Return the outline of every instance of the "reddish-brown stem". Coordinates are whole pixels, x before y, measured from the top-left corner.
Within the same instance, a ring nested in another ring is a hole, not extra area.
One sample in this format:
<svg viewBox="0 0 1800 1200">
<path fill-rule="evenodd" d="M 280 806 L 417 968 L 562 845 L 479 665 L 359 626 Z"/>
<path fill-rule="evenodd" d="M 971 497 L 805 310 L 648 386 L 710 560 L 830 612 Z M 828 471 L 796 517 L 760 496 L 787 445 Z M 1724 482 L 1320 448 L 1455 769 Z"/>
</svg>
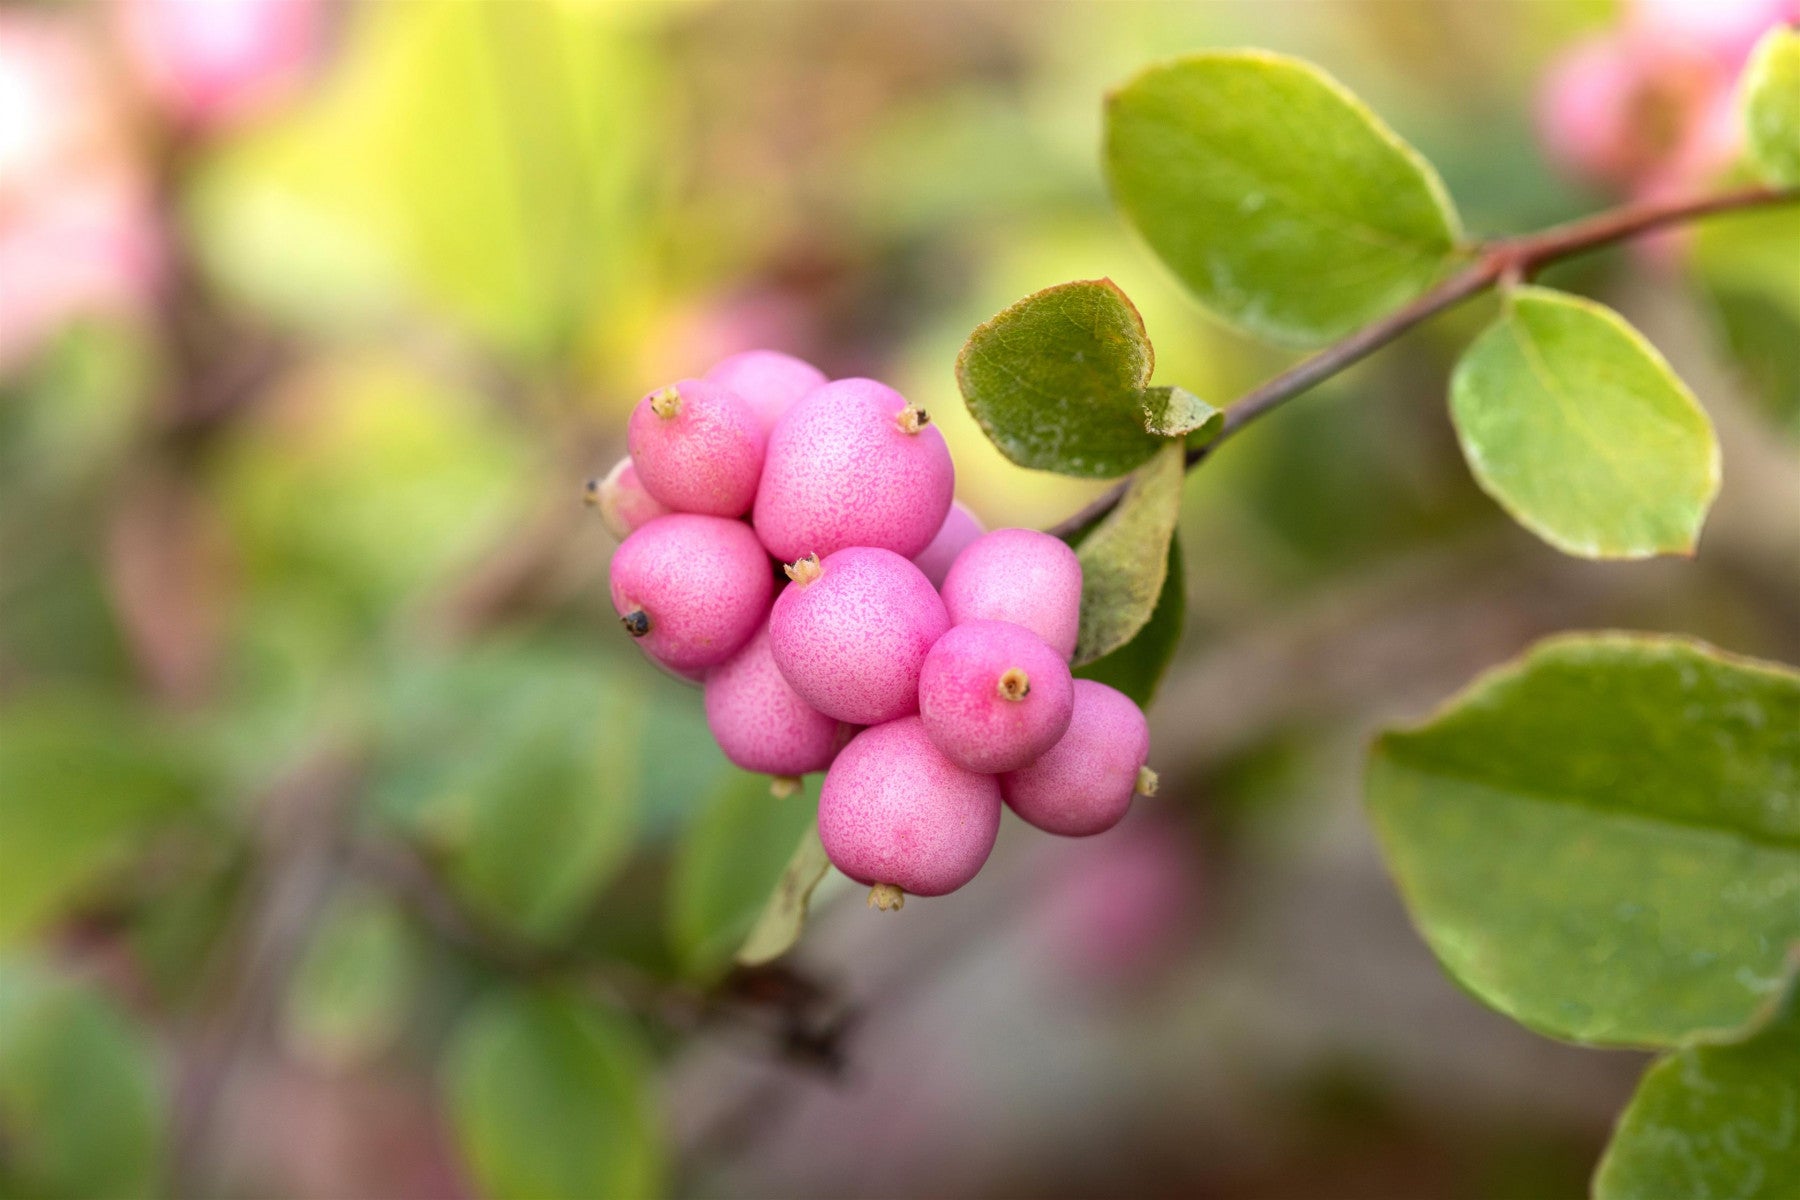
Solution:
<svg viewBox="0 0 1800 1200">
<path fill-rule="evenodd" d="M 1800 202 L 1800 190 L 1753 186 L 1700 197 L 1627 205 L 1535 233 L 1493 241 L 1477 248 L 1471 261 L 1398 310 L 1359 329 L 1259 385 L 1228 406 L 1220 434 L 1206 446 L 1188 450 L 1186 464 L 1191 470 L 1227 439 L 1259 417 L 1339 373 L 1421 323 L 1506 280 L 1525 279 L 1551 263 L 1713 214 Z M 1057 536 L 1071 536 L 1108 513 L 1124 493 L 1123 482 L 1047 531 Z"/>
</svg>

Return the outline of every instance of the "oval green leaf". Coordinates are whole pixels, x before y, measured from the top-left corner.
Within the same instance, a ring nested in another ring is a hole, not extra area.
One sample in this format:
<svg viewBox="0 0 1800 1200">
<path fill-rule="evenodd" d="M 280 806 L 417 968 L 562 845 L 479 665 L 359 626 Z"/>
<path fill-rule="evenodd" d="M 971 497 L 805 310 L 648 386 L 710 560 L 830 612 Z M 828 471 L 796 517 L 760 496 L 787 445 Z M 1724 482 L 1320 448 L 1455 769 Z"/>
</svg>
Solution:
<svg viewBox="0 0 1800 1200">
<path fill-rule="evenodd" d="M 777 890 L 801 837 L 810 830 L 816 810 L 816 795 L 810 798 L 804 788 L 785 798 L 772 795 L 769 777 L 734 770 L 704 811 L 687 830 L 677 850 L 669 882 L 668 935 L 671 948 L 685 973 L 707 981 L 723 972 L 755 926 L 771 894 Z"/>
<path fill-rule="evenodd" d="M 1800 29 L 1782 26 L 1769 31 L 1758 44 L 1743 77 L 1744 112 L 1750 157 L 1766 179 L 1781 185 L 1800 188 Z"/>
<path fill-rule="evenodd" d="M 553 943 L 571 934 L 631 849 L 637 833 L 642 774 L 637 744 L 646 722 L 641 703 L 599 665 L 553 641 L 540 644 L 505 640 L 394 672 L 372 786 L 376 806 L 425 844 L 463 900 L 485 920 L 526 939 Z"/>
<path fill-rule="evenodd" d="M 735 962 L 745 966 L 760 966 L 779 958 L 795 945 L 803 933 L 811 896 L 828 871 L 830 864 L 814 822 L 801 834 L 799 843 L 735 957 Z"/>
<path fill-rule="evenodd" d="M 959 355 L 955 373 L 971 414 L 1002 453 L 1017 465 L 1079 477 L 1110 478 L 1124 475 L 1150 459 L 1167 440 L 1223 420 L 1219 412 L 1183 389 L 1148 387 L 1155 357 L 1137 309 L 1112 281 L 1105 279 L 1059 284 L 1022 299 L 973 331 Z"/>
<path fill-rule="evenodd" d="M 1185 625 L 1185 578 L 1179 535 L 1170 539 L 1165 580 L 1147 623 L 1123 646 L 1076 669 L 1075 676 L 1107 684 L 1129 696 L 1143 708 L 1149 705 L 1177 649 Z"/>
<path fill-rule="evenodd" d="M 0 1195 L 146 1197 L 161 1191 L 165 1118 L 151 1041 L 102 993 L 54 976 L 29 962 L 0 962 L 0 1142 Z"/>
<path fill-rule="evenodd" d="M 497 1199 L 539 1200 L 546 1197 L 644 1197 L 659 1194 L 663 1170 L 654 1106 L 647 1092 L 648 1064 L 631 1028 L 565 996 L 506 994 L 488 1000 L 461 1024 L 448 1051 L 445 1088 L 458 1143 L 482 1194 Z"/>
<path fill-rule="evenodd" d="M 1478 484 L 1516 520 L 1563 553 L 1594 559 L 1642 558 L 1665 553 L 1691 554 L 1719 484 L 1719 449 L 1707 415 L 1657 351 L 1617 314 L 1594 302 L 1549 289 L 1522 286 L 1510 295 L 1504 314 L 1466 351 L 1452 376 L 1450 406 L 1461 447 Z"/>
<path fill-rule="evenodd" d="M 1129 643 L 1149 621 L 1163 591 L 1168 567 L 1168 548 L 1177 524 L 1185 465 L 1184 445 L 1175 440 L 1135 474 L 1119 503 L 1082 540 L 1076 551 L 1084 572 L 1078 638 L 1074 661 L 1078 667 L 1092 662 Z"/>
<path fill-rule="evenodd" d="M 1416 925 L 1450 974 L 1486 1003 L 1544 1034 L 1590 1043 L 1657 1046 L 1730 1038 L 1765 1020 L 1782 994 L 1800 932 L 1800 674 L 1678 639 L 1600 634 L 1555 638 L 1481 679 L 1420 728 L 1385 733 L 1374 746 L 1367 784 L 1370 809 L 1385 855 Z"/>
<path fill-rule="evenodd" d="M 1688 1048 L 1659 1060 L 1646 1073 L 1617 1127 L 1594 1181 L 1595 1200 L 1664 1200 L 1669 1197 L 1730 1197 L 1736 1200 L 1785 1200 L 1800 1194 L 1800 1011 L 1791 1002 L 1782 1017 L 1742 1044 Z"/>
<path fill-rule="evenodd" d="M 1123 211 L 1151 246 L 1205 305 L 1227 321 L 1272 340 L 1306 345 L 1328 341 L 1399 306 L 1436 281 L 1455 252 L 1460 227 L 1447 193 L 1433 168 L 1337 81 L 1304 61 L 1256 50 L 1196 54 L 1146 70 L 1109 97 L 1104 155 L 1112 190 Z"/>
<path fill-rule="evenodd" d="M 15 705 L 0 714 L 0 945 L 27 934 L 52 917 L 93 878 L 132 850 L 151 827 L 193 807 L 203 793 L 202 766 L 170 735 L 116 704 L 81 695 Z"/>
</svg>

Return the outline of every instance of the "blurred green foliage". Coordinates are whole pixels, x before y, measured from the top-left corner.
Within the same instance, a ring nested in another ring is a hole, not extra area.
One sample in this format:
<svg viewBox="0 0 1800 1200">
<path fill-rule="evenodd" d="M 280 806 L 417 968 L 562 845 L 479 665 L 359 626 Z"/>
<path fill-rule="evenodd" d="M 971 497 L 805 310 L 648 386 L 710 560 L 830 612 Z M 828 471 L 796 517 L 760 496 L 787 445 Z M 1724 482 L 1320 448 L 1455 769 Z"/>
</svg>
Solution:
<svg viewBox="0 0 1800 1200">
<path fill-rule="evenodd" d="M 608 539 L 581 516 L 578 484 L 622 450 L 621 415 L 641 391 L 752 342 L 808 353 L 834 375 L 878 373 L 930 408 L 956 452 L 960 494 L 992 524 L 1050 525 L 1089 499 L 1093 487 L 1009 465 L 960 402 L 952 362 L 968 331 L 1022 295 L 1062 279 L 1116 278 L 1157 335 L 1156 375 L 1222 404 L 1288 360 L 1208 320 L 1109 205 L 1100 161 L 1101 95 L 1148 62 L 1206 46 L 1263 45 L 1318 58 L 1431 155 L 1479 234 L 1532 228 L 1595 202 L 1548 172 L 1524 114 L 1546 54 L 1607 14 L 1602 4 L 1484 6 L 1324 5 L 1306 22 L 1260 4 L 842 5 L 419 1 L 345 6 L 310 90 L 250 124 L 181 140 L 136 113 L 179 268 L 148 320 L 75 325 L 0 386 L 0 1098 L 0 1195 L 77 1197 L 182 1191 L 171 1101 L 198 1075 L 195 1048 L 250 1004 L 252 1052 L 216 1107 L 233 1151 L 276 1161 L 300 1070 L 332 1087 L 314 1169 L 361 1134 L 388 1160 L 445 1156 L 431 1193 L 650 1195 L 671 1185 L 676 1128 L 658 1108 L 659 1072 L 686 1031 L 664 1011 L 736 976 L 731 960 L 807 831 L 817 788 L 784 800 L 729 767 L 707 736 L 698 695 L 622 646 L 603 592 Z M 1457 464 L 1441 379 L 1481 312 L 1421 332 L 1239 439 L 1186 488 L 1182 546 L 1139 597 L 1153 635 L 1089 668 L 1141 693 L 1294 611 L 1505 527 Z M 1799 409 L 1800 280 L 1784 268 L 1800 225 L 1790 213 L 1708 225 L 1691 245 L 1732 347 L 1789 430 Z M 1313 803 L 1336 728 L 1313 712 L 1276 712 L 1190 776 L 1209 785 L 1204 805 L 1175 789 L 1169 813 L 1218 834 L 1221 859 Z M 1721 571 L 1713 592 L 1670 599 L 1683 623 L 1781 644 L 1761 586 Z M 374 1077 L 428 1094 L 451 1118 L 453 1149 L 414 1129 L 404 1145 L 356 1103 Z M 296 918 L 277 903 L 310 819 L 334 823 L 316 863 L 319 900 Z M 372 866 L 397 846 L 442 889 L 426 896 Z M 255 948 L 271 925 L 293 961 L 275 980 Z M 1596 291 L 1638 278 L 1629 260 L 1592 263 Z M 234 1162 L 251 1191 L 285 1192 L 287 1182 Z M 365 1187 L 305 1176 L 317 1193 Z"/>
<path fill-rule="evenodd" d="M 22 959 L 0 960 L 0 1133 L 7 1151 L 0 1161 L 0 1194 L 23 1197 L 146 1196 L 159 1192 L 165 1134 L 161 1071 L 147 1039 L 115 1004 L 94 988 L 62 980 L 42 965 Z"/>
</svg>

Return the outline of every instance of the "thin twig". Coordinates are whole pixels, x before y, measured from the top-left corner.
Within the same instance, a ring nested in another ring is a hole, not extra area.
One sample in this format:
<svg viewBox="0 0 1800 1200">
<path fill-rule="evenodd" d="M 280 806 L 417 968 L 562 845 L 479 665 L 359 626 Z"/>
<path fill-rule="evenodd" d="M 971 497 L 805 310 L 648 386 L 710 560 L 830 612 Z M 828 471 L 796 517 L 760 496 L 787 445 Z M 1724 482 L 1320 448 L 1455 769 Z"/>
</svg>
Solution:
<svg viewBox="0 0 1800 1200">
<path fill-rule="evenodd" d="M 202 1025 L 189 1040 L 174 1107 L 169 1175 L 174 1195 L 197 1196 L 209 1193 L 217 1115 L 248 1050 L 275 1014 L 301 952 L 313 931 L 337 867 L 339 806 L 354 786 L 356 765 L 340 746 L 329 743 L 302 760 L 276 784 L 260 810 L 261 867 L 237 936 L 224 944 L 225 956 L 215 1001 L 206 1007 Z"/>
<path fill-rule="evenodd" d="M 1338 374 L 1420 324 L 1507 279 L 1527 278 L 1547 265 L 1675 225 L 1717 214 L 1800 202 L 1800 190 L 1752 186 L 1701 197 L 1628 205 L 1531 234 L 1497 240 L 1477 249 L 1474 259 L 1398 310 L 1363 327 L 1310 356 L 1248 392 L 1227 407 L 1222 431 L 1209 444 L 1188 450 L 1186 464 L 1191 471 L 1225 441 L 1259 417 Z M 1111 511 L 1127 486 L 1122 482 L 1078 512 L 1046 530 L 1060 538 L 1073 535 Z"/>
</svg>

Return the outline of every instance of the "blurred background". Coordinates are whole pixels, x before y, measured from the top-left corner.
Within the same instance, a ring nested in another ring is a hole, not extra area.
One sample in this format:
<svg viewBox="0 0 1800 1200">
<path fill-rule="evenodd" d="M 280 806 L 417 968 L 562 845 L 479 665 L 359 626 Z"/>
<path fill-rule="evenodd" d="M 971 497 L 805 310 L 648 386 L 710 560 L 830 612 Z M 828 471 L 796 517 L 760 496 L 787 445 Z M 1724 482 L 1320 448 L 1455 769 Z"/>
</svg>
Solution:
<svg viewBox="0 0 1800 1200">
<path fill-rule="evenodd" d="M 1289 360 L 1206 320 L 1109 207 L 1097 164 L 1102 94 L 1148 61 L 1204 46 L 1257 45 L 1308 56 L 1344 81 L 1439 165 L 1477 237 L 1523 231 L 1630 197 L 1708 185 L 1732 159 L 1710 121 L 1737 59 L 1696 61 L 1693 28 L 1749 5 L 1341 0 L 1135 3 L 125 0 L 0 4 L 0 1196 L 887 1196 L 1576 1197 L 1643 1061 L 1539 1040 L 1458 992 L 1407 925 L 1360 812 L 1361 755 L 1375 727 L 1423 714 L 1483 669 L 1556 629 L 1618 627 L 1693 632 L 1731 650 L 1800 662 L 1800 218 L 1748 216 L 1560 267 L 1553 280 L 1618 306 L 1663 348 L 1709 410 L 1724 443 L 1724 489 L 1695 560 L 1603 565 L 1563 558 L 1514 526 L 1470 483 L 1445 413 L 1446 373 L 1492 302 L 1443 318 L 1243 435 L 1189 482 L 1184 523 L 1187 636 L 1151 716 L 1161 794 L 1104 838 L 1062 843 L 1008 818 L 990 866 L 960 894 L 878 917 L 844 878 L 827 878 L 800 950 L 767 970 L 728 964 L 811 811 L 730 770 L 707 736 L 697 693 L 657 673 L 626 644 L 604 594 L 610 541 L 579 495 L 623 450 L 623 417 L 643 392 L 755 345 L 889 381 L 934 414 L 956 454 L 959 494 L 992 525 L 1054 523 L 1095 489 L 1006 465 L 961 408 L 951 364 L 971 327 L 1037 287 L 1111 275 L 1144 310 L 1164 382 L 1224 403 Z"/>
</svg>

